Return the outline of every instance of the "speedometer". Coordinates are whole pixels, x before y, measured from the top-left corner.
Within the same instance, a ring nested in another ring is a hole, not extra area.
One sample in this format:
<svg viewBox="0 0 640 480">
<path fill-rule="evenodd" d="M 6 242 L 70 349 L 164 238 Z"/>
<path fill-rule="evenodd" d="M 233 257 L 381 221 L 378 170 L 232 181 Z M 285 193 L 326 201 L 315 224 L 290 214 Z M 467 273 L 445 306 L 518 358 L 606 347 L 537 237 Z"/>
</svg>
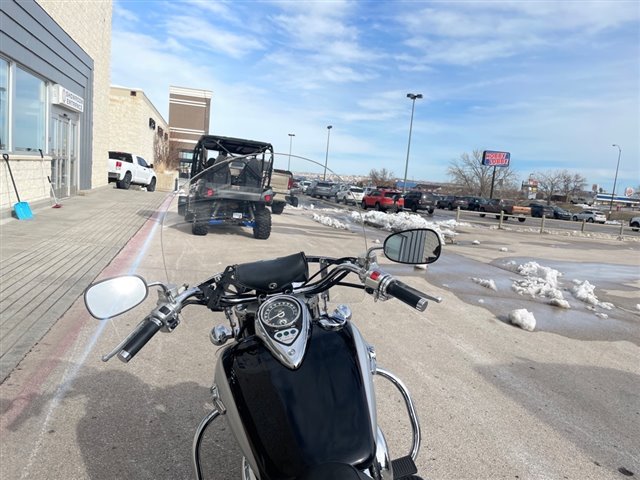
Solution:
<svg viewBox="0 0 640 480">
<path fill-rule="evenodd" d="M 258 314 L 261 322 L 267 326 L 278 329 L 291 326 L 300 318 L 301 311 L 299 303 L 292 299 L 285 297 L 274 297 L 261 305 Z"/>
</svg>

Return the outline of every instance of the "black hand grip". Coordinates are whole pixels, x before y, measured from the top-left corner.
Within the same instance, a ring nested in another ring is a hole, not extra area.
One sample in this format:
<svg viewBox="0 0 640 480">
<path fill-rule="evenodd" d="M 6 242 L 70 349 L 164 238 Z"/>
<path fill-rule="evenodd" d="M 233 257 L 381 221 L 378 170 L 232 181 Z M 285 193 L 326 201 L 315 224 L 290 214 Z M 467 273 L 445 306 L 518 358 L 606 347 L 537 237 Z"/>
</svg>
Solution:
<svg viewBox="0 0 640 480">
<path fill-rule="evenodd" d="M 139 351 L 162 327 L 162 322 L 156 319 L 146 318 L 138 328 L 136 333 L 124 346 L 118 354 L 118 358 L 122 361 L 126 363 L 134 357 Z"/>
<path fill-rule="evenodd" d="M 394 297 L 398 299 L 419 311 L 424 311 L 428 304 L 427 299 L 423 293 L 397 280 L 393 280 L 386 288 L 386 294 Z"/>
</svg>

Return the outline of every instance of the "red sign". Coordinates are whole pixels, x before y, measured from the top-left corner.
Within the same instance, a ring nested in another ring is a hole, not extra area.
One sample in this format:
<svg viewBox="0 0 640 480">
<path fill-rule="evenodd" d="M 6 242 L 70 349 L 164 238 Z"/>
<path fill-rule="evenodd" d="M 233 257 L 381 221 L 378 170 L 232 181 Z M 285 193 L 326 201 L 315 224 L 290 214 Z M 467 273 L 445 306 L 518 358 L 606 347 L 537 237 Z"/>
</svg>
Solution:
<svg viewBox="0 0 640 480">
<path fill-rule="evenodd" d="M 488 151 L 483 151 L 482 164 L 486 166 L 499 166 L 503 167 L 505 166 L 509 166 L 510 158 L 510 152 Z"/>
</svg>

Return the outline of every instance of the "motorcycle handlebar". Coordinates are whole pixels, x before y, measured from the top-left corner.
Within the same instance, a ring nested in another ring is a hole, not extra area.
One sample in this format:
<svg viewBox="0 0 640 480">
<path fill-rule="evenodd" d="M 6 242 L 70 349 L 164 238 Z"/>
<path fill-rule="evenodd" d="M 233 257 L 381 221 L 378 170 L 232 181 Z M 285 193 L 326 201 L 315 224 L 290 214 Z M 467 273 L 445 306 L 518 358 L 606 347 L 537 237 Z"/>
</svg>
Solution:
<svg viewBox="0 0 640 480">
<path fill-rule="evenodd" d="M 126 363 L 130 361 L 163 326 L 162 322 L 152 317 L 146 317 L 141 323 L 135 332 L 122 348 L 117 355 L 120 360 Z"/>
<path fill-rule="evenodd" d="M 398 299 L 419 311 L 424 311 L 427 307 L 429 298 L 438 301 L 440 300 L 429 296 L 398 280 L 394 280 L 389 283 L 385 293 Z"/>
</svg>

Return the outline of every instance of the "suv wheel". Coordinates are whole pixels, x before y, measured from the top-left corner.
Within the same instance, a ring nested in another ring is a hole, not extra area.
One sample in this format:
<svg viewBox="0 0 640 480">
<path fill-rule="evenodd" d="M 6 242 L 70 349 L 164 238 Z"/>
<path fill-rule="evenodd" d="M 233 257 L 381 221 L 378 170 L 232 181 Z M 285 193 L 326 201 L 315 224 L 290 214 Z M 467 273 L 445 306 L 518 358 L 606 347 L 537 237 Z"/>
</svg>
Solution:
<svg viewBox="0 0 640 480">
<path fill-rule="evenodd" d="M 414 204 L 416 203 L 412 204 L 410 209 L 411 209 L 412 212 L 416 213 L 418 209 L 416 204 Z"/>
<path fill-rule="evenodd" d="M 268 239 L 270 235 L 271 231 L 271 212 L 267 209 L 263 207 L 256 207 L 255 214 L 255 225 L 253 231 L 254 238 L 259 239 Z"/>
<path fill-rule="evenodd" d="M 594 223 L 594 219 L 593 217 L 589 217 L 587 220 L 588 223 Z"/>
<path fill-rule="evenodd" d="M 574 215 L 572 219 L 574 221 L 578 221 L 578 217 Z"/>
</svg>

